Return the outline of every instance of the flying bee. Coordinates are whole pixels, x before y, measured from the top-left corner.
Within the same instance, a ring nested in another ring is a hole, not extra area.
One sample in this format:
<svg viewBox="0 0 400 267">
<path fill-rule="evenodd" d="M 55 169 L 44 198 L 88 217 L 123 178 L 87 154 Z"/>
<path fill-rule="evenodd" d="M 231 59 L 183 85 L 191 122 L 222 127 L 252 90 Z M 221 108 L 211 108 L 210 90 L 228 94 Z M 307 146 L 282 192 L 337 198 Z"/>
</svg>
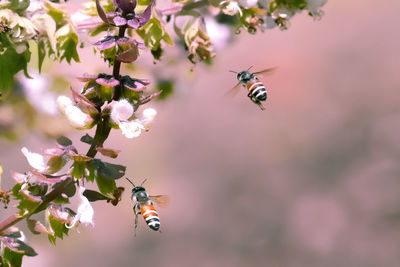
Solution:
<svg viewBox="0 0 400 267">
<path fill-rule="evenodd" d="M 263 74 L 272 72 L 276 68 L 270 68 L 259 71 L 253 73 L 249 71 L 251 67 L 246 71 L 236 72 L 231 70 L 230 72 L 237 74 L 237 78 L 239 82 L 227 93 L 237 94 L 239 86 L 241 83 L 248 91 L 248 96 L 252 102 L 258 105 L 262 109 L 260 110 L 265 110 L 261 102 L 267 100 L 267 92 L 265 87 L 263 83 L 258 79 L 257 74 Z"/>
<path fill-rule="evenodd" d="M 161 195 L 151 196 L 147 193 L 144 187 L 142 186 L 147 179 L 144 180 L 140 186 L 135 186 L 127 177 L 126 179 L 133 185 L 132 194 L 132 199 L 134 203 L 133 209 L 135 216 L 135 236 L 136 234 L 136 230 L 138 222 L 138 215 L 141 213 L 146 223 L 152 230 L 157 231 L 160 229 L 160 222 L 159 218 L 158 213 L 154 206 L 153 201 L 161 207 L 169 205 L 169 197 L 165 195 Z M 140 211 L 136 211 L 136 207 L 138 210 Z"/>
</svg>

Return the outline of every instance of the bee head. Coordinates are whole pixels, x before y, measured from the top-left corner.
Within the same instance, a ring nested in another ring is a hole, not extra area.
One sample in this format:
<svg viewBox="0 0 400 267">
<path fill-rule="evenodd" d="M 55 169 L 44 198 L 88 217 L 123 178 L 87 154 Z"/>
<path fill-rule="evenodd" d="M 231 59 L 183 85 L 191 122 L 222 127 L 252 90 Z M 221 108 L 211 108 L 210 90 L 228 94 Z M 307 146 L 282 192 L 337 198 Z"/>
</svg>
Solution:
<svg viewBox="0 0 400 267">
<path fill-rule="evenodd" d="M 143 200 L 145 200 L 147 198 L 147 194 L 144 187 L 140 186 L 139 186 L 132 188 L 132 196 L 136 196 L 136 197 L 138 201 Z"/>
<path fill-rule="evenodd" d="M 251 72 L 247 71 L 242 71 L 237 74 L 237 79 L 242 82 L 246 82 L 250 81 L 253 77 L 253 74 Z"/>
</svg>

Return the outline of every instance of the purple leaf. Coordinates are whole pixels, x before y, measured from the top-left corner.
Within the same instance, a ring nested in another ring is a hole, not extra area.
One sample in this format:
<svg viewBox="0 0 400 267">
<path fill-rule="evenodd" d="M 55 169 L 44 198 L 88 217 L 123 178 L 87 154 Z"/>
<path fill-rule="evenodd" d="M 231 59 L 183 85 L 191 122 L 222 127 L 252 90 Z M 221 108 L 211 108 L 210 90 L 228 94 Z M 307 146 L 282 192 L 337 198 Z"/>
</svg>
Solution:
<svg viewBox="0 0 400 267">
<path fill-rule="evenodd" d="M 121 38 L 120 38 L 116 41 L 118 45 L 122 45 L 126 44 L 133 43 L 136 41 L 133 38 L 123 37 Z"/>
<path fill-rule="evenodd" d="M 97 11 L 98 13 L 100 18 L 107 24 L 109 24 L 109 22 L 104 11 L 99 2 L 99 0 L 96 0 L 96 5 Z"/>
<path fill-rule="evenodd" d="M 110 12 L 106 14 L 106 16 L 108 19 L 112 19 L 117 16 L 117 12 Z"/>
<path fill-rule="evenodd" d="M 127 24 L 132 28 L 136 29 L 140 27 L 139 24 L 140 26 L 140 24 L 137 18 L 132 19 L 128 20 Z"/>
<path fill-rule="evenodd" d="M 138 50 L 136 46 L 134 45 L 132 45 L 131 48 L 119 54 L 116 58 L 119 61 L 126 63 L 130 63 L 136 60 L 138 56 Z"/>
<path fill-rule="evenodd" d="M 162 90 L 161 90 L 157 92 L 145 97 L 140 100 L 140 105 L 147 103 L 153 99 L 154 98 L 161 94 Z"/>
<path fill-rule="evenodd" d="M 113 20 L 116 26 L 120 26 L 128 24 L 127 23 L 126 19 L 120 16 L 116 16 Z"/>
<path fill-rule="evenodd" d="M 115 37 L 113 36 L 107 36 L 107 37 L 101 40 L 94 43 L 100 51 L 103 50 L 110 48 L 114 46 L 115 46 L 116 42 L 115 41 Z"/>
<path fill-rule="evenodd" d="M 102 85 L 108 87 L 113 87 L 119 85 L 119 81 L 114 78 L 107 79 L 105 78 L 98 78 L 97 80 L 96 78 L 96 83 L 100 85 Z"/>
<path fill-rule="evenodd" d="M 147 6 L 147 7 L 141 15 L 135 16 L 138 18 L 139 22 L 139 27 L 141 27 L 146 24 L 149 20 L 151 16 L 152 12 L 152 8 L 154 4 L 154 0 Z"/>
</svg>

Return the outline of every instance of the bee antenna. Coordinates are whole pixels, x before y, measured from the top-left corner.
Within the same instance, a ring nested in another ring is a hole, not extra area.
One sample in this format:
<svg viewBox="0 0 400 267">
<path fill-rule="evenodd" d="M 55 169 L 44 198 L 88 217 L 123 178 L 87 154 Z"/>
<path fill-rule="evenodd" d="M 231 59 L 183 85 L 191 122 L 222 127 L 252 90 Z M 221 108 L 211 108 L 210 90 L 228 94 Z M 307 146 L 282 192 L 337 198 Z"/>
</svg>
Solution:
<svg viewBox="0 0 400 267">
<path fill-rule="evenodd" d="M 144 186 L 143 185 L 147 180 L 147 178 L 143 180 L 140 186 Z"/>
<path fill-rule="evenodd" d="M 127 180 L 135 187 L 136 187 L 131 180 L 126 177 Z"/>
<path fill-rule="evenodd" d="M 229 71 L 229 72 L 233 72 L 233 73 L 237 74 L 238 72 L 230 70 Z"/>
<path fill-rule="evenodd" d="M 247 70 L 248 71 L 254 66 L 250 66 Z"/>
</svg>

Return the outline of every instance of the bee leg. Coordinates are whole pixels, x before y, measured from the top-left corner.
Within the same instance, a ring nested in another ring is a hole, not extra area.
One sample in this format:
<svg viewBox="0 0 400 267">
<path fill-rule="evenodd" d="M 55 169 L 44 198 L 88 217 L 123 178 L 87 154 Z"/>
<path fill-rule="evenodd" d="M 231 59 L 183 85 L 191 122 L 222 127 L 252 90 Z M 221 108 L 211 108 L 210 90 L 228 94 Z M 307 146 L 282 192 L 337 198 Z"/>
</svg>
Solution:
<svg viewBox="0 0 400 267">
<path fill-rule="evenodd" d="M 136 205 L 134 205 L 133 209 L 135 216 L 135 223 L 134 236 L 136 236 L 136 230 L 138 223 L 138 215 L 142 213 L 139 211 L 140 212 L 136 212 Z"/>
<path fill-rule="evenodd" d="M 265 107 L 262 105 L 261 101 L 260 101 L 251 95 L 250 94 L 249 92 L 248 96 L 251 100 L 252 102 L 259 106 L 261 110 L 265 110 Z"/>
</svg>

